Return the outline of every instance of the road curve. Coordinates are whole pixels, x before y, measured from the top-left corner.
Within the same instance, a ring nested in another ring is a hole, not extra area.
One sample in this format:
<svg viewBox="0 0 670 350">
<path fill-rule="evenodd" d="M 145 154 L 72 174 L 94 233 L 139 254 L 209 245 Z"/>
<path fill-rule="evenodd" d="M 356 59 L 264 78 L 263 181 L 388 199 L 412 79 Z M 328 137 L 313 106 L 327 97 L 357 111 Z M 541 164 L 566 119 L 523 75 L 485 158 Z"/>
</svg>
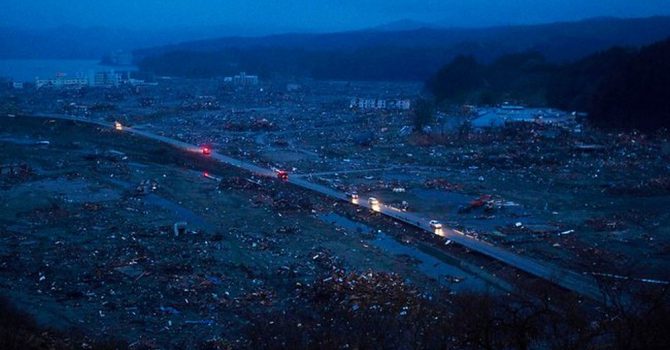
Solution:
<svg viewBox="0 0 670 350">
<path fill-rule="evenodd" d="M 310 182 L 301 176 L 291 176 L 288 181 L 292 184 L 327 196 L 332 198 L 349 202 L 370 209 L 397 220 L 418 228 L 431 234 L 436 234 L 481 254 L 504 263 L 532 275 L 546 280 L 571 291 L 599 302 L 603 302 L 603 294 L 596 282 L 591 276 L 570 271 L 548 263 L 539 261 L 516 254 L 510 251 L 452 229 L 446 228 L 436 231 L 431 228 L 428 219 L 387 206 L 382 204 L 373 208 L 368 203 L 368 198 L 361 197 L 354 203 L 343 193 L 328 187 Z M 180 149 L 197 153 L 201 152 L 200 147 L 147 131 L 129 127 L 124 127 L 121 131 L 168 144 Z M 275 172 L 271 169 L 263 168 L 249 162 L 234 158 L 212 151 L 209 157 L 223 163 L 263 176 L 275 177 Z M 30 116 L 17 116 L 17 118 L 26 117 L 34 117 L 67 120 L 91 124 L 107 128 L 114 128 L 114 123 L 109 123 L 84 119 L 79 117 L 56 115 L 34 115 Z"/>
</svg>

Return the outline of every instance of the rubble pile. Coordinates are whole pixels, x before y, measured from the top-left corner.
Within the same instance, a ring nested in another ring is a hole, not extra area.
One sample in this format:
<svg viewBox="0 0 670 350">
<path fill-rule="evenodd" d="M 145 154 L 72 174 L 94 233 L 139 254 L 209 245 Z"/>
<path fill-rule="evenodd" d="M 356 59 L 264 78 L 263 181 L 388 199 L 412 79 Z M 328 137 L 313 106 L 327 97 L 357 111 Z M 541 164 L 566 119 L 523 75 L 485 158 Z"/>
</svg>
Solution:
<svg viewBox="0 0 670 350">
<path fill-rule="evenodd" d="M 67 220 L 70 216 L 71 212 L 61 205 L 53 201 L 50 206 L 35 209 L 25 215 L 28 220 L 32 223 L 37 224 L 52 224 L 63 221 Z"/>
<path fill-rule="evenodd" d="M 159 186 L 157 181 L 153 179 L 146 179 L 148 180 L 143 180 L 136 186 L 135 193 L 137 195 L 146 195 L 153 192 L 157 191 Z"/>
<path fill-rule="evenodd" d="M 0 180 L 2 180 L 2 183 L 6 185 L 11 185 L 19 183 L 25 181 L 29 180 L 35 173 L 32 168 L 26 163 L 16 163 L 14 164 L 0 164 Z"/>
<path fill-rule="evenodd" d="M 209 111 L 222 109 L 219 102 L 214 96 L 199 96 L 194 99 L 189 99 L 182 102 L 180 106 L 180 110 L 185 111 Z"/>
<path fill-rule="evenodd" d="M 278 129 L 276 125 L 267 119 L 263 118 L 252 118 L 247 121 L 239 121 L 235 122 L 229 121 L 224 124 L 223 129 L 229 131 L 271 131 Z"/>
<path fill-rule="evenodd" d="M 609 218 L 598 217 L 600 218 L 591 218 L 586 220 L 585 225 L 590 228 L 594 230 L 599 232 L 608 231 L 616 231 L 627 228 L 624 221 L 616 216 Z"/>
<path fill-rule="evenodd" d="M 263 183 L 261 180 L 257 180 L 246 178 L 239 177 L 235 176 L 226 177 L 221 180 L 219 186 L 220 189 L 242 189 L 246 190 L 255 189 L 259 189 L 263 187 Z"/>
<path fill-rule="evenodd" d="M 453 183 L 445 179 L 430 179 L 425 181 L 424 184 L 425 187 L 431 189 L 437 189 L 449 191 L 461 191 L 463 188 L 463 184 Z"/>
<path fill-rule="evenodd" d="M 109 150 L 102 152 L 96 150 L 96 152 L 84 155 L 84 159 L 91 162 L 93 168 L 96 172 L 109 175 L 118 176 L 128 176 L 130 173 L 130 168 L 127 161 L 128 157 L 124 153 L 114 150 Z"/>
<path fill-rule="evenodd" d="M 275 231 L 276 234 L 287 235 L 293 235 L 298 234 L 302 231 L 300 227 L 296 225 L 291 225 L 293 226 L 284 226 L 278 227 Z"/>
<path fill-rule="evenodd" d="M 310 252 L 311 258 L 310 263 L 314 263 L 318 267 L 319 267 L 325 271 L 342 271 L 341 265 L 343 266 L 342 260 L 340 258 L 333 254 L 331 250 L 323 248 L 319 248 Z"/>
<path fill-rule="evenodd" d="M 406 285 L 399 275 L 391 273 L 369 271 L 361 273 L 352 272 L 346 273 L 341 270 L 336 270 L 329 276 L 315 283 L 314 288 L 314 298 L 317 304 L 343 309 L 353 313 L 361 309 L 373 310 L 380 312 L 397 312 L 399 316 L 404 316 L 418 301 L 420 294 L 417 290 Z"/>
<path fill-rule="evenodd" d="M 616 195 L 652 196 L 666 195 L 666 194 L 670 193 L 670 176 L 661 176 L 633 183 L 627 183 L 611 185 L 606 186 L 606 190 L 609 194 Z"/>
<path fill-rule="evenodd" d="M 311 198 L 304 193 L 298 193 L 294 191 L 283 190 L 274 192 L 272 196 L 272 202 L 271 204 L 275 210 L 290 211 L 307 211 L 313 209 L 313 204 Z"/>
<path fill-rule="evenodd" d="M 495 211 L 500 210 L 504 208 L 515 207 L 520 206 L 517 203 L 510 201 L 503 200 L 500 196 L 496 196 L 488 194 L 485 194 L 469 202 L 468 205 L 459 208 L 459 213 L 463 214 L 472 212 L 480 209 L 487 213 L 491 213 Z"/>
<path fill-rule="evenodd" d="M 85 202 L 82 206 L 83 209 L 87 211 L 96 212 L 101 210 L 104 209 L 104 206 L 100 203 L 89 202 Z"/>
<path fill-rule="evenodd" d="M 290 311 L 272 312 L 265 313 L 253 320 L 245 330 L 248 346 L 254 348 L 262 348 L 274 346 L 291 347 L 299 344 L 321 348 L 393 348 L 398 347 L 405 348 L 404 344 L 411 344 L 420 348 L 433 348 L 446 344 L 445 340 L 435 341 L 443 338 L 439 332 L 444 331 L 449 321 L 449 316 L 444 306 L 448 303 L 435 303 L 430 296 L 423 294 L 406 283 L 397 274 L 381 272 L 352 272 L 335 271 L 309 288 L 305 288 L 291 303 Z"/>
<path fill-rule="evenodd" d="M 269 192 L 265 192 L 252 195 L 252 203 L 257 207 L 265 206 L 270 207 L 274 210 L 280 212 L 299 212 L 312 210 L 314 206 L 310 197 L 304 194 L 284 191 L 273 191 Z"/>
<path fill-rule="evenodd" d="M 0 165 L 0 176 L 5 176 L 9 177 L 16 176 L 22 177 L 31 175 L 33 172 L 32 168 L 28 164 L 24 163 L 19 163 L 17 164 L 4 164 Z"/>
<path fill-rule="evenodd" d="M 560 227 L 553 225 L 525 225 L 519 222 L 510 225 L 495 227 L 498 231 L 506 235 L 518 235 L 522 237 L 526 237 L 530 235 L 537 237 L 546 237 L 560 233 Z M 520 242 L 518 239 L 514 242 Z"/>
</svg>

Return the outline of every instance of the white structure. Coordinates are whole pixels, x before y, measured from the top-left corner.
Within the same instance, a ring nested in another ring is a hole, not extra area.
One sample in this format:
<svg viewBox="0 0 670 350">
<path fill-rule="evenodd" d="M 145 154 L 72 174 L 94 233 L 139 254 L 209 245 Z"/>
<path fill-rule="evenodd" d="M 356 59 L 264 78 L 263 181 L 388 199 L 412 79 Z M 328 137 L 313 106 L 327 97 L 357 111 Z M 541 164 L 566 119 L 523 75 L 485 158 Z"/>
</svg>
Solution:
<svg viewBox="0 0 670 350">
<path fill-rule="evenodd" d="M 244 72 L 241 73 L 232 77 L 225 77 L 224 82 L 228 83 L 232 83 L 233 85 L 240 86 L 253 86 L 259 84 L 259 79 L 257 75 L 248 75 Z"/>
<path fill-rule="evenodd" d="M 350 108 L 355 108 L 365 110 L 375 109 L 384 110 L 409 110 L 411 106 L 411 103 L 409 99 L 395 99 L 389 100 L 383 99 L 363 98 L 359 98 L 355 97 L 350 99 Z"/>
<path fill-rule="evenodd" d="M 411 107 L 411 103 L 409 99 L 403 99 L 399 100 L 394 100 L 396 109 L 405 110 L 409 110 Z"/>
<path fill-rule="evenodd" d="M 69 77 L 65 74 L 59 72 L 54 79 L 44 79 L 36 78 L 36 86 L 38 89 L 43 87 L 64 88 L 75 88 L 87 86 L 89 85 L 89 81 L 87 77 L 83 76 Z"/>
<path fill-rule="evenodd" d="M 103 71 L 95 72 L 93 79 L 93 85 L 96 86 L 107 86 L 105 87 L 117 86 L 121 84 L 136 83 L 141 81 L 131 79 L 131 73 L 127 71 L 117 72 L 113 70 L 111 71 Z"/>
<path fill-rule="evenodd" d="M 526 108 L 522 106 L 517 106 L 505 104 L 497 108 L 484 108 L 477 110 L 477 116 L 472 122 L 473 126 L 479 128 L 499 127 L 508 123 L 521 122 L 529 122 L 547 124 L 570 125 L 574 124 L 574 116 L 566 112 L 554 109 L 546 108 Z"/>
</svg>

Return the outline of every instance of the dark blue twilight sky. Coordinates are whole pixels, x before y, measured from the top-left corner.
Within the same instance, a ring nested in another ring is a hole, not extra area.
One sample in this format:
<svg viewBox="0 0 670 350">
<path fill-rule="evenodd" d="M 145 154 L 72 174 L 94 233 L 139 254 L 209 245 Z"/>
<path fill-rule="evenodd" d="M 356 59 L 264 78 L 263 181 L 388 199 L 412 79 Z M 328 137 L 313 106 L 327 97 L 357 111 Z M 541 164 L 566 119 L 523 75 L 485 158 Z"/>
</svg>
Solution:
<svg viewBox="0 0 670 350">
<path fill-rule="evenodd" d="M 670 15 L 670 0 L 333 0 L 153 0 L 5 0 L 0 11 L 0 26 L 32 28 L 43 28 L 63 25 L 121 27 L 131 29 L 161 29 L 191 27 L 226 27 L 248 29 L 254 28 L 253 32 L 275 32 L 301 30 L 322 31 L 357 29 L 374 26 L 403 19 L 407 19 L 450 26 L 480 26 L 567 21 L 599 16 L 638 17 L 657 15 Z"/>
</svg>

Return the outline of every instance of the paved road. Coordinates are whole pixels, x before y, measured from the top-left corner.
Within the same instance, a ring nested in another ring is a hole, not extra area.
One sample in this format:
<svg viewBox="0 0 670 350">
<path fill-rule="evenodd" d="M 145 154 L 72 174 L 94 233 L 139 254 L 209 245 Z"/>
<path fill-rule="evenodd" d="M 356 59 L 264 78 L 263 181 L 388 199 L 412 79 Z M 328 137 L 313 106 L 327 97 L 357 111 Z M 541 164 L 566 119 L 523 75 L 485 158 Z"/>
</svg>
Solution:
<svg viewBox="0 0 670 350">
<path fill-rule="evenodd" d="M 593 278 L 585 274 L 580 274 L 554 266 L 550 264 L 519 255 L 507 250 L 463 233 L 457 230 L 446 228 L 439 230 L 433 230 L 430 226 L 429 219 L 382 204 L 373 208 L 368 203 L 368 198 L 360 197 L 354 204 L 360 205 L 421 229 L 431 234 L 436 234 L 479 253 L 509 265 L 537 277 L 543 278 L 564 288 L 570 290 L 599 302 L 602 301 L 602 292 Z M 303 179 L 290 178 L 290 182 L 297 185 L 341 200 L 350 201 L 345 195 L 330 188 L 309 182 Z"/>
<path fill-rule="evenodd" d="M 361 169 L 349 170 L 337 171 L 333 171 L 317 172 L 305 174 L 295 175 L 296 176 L 306 177 L 321 176 L 334 175 L 336 174 L 341 175 L 348 174 L 363 173 L 376 172 L 391 171 L 399 169 L 395 167 L 389 167 L 387 168 L 383 168 Z"/>
<path fill-rule="evenodd" d="M 553 265 L 516 254 L 510 251 L 452 229 L 444 228 L 438 231 L 432 229 L 429 224 L 430 219 L 419 216 L 415 214 L 404 212 L 392 207 L 381 204 L 372 208 L 368 203 L 368 198 L 362 197 L 353 203 L 362 206 L 421 229 L 430 234 L 436 234 L 479 253 L 514 267 L 532 275 L 549 281 L 569 290 L 597 301 L 602 301 L 602 294 L 595 280 L 587 274 L 579 274 Z M 275 177 L 275 171 L 265 168 L 212 151 L 209 157 L 226 164 L 263 176 Z M 125 127 L 121 131 L 162 142 L 178 148 L 197 153 L 201 152 L 200 147 L 147 131 Z M 291 176 L 288 181 L 292 184 L 343 201 L 352 202 L 345 194 L 328 187 L 310 182 L 301 176 Z M 110 128 L 115 128 L 112 123 L 92 121 L 76 117 L 53 115 L 37 116 L 38 117 L 72 120 Z"/>
</svg>

